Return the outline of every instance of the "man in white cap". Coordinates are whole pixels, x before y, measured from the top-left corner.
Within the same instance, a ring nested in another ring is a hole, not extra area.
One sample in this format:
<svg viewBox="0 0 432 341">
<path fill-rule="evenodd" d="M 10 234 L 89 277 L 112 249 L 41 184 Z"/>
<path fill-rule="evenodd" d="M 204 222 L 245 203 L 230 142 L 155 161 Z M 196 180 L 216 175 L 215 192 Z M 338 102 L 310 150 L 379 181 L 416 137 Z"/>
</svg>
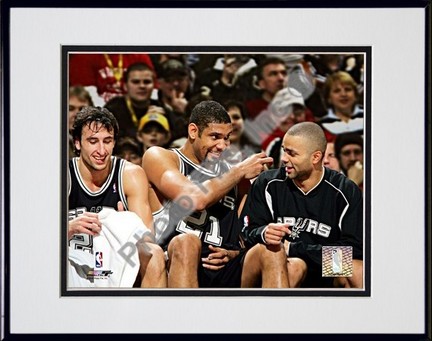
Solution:
<svg viewBox="0 0 432 341">
<path fill-rule="evenodd" d="M 283 137 L 288 130 L 296 123 L 314 120 L 309 116 L 307 114 L 303 97 L 300 92 L 293 88 L 284 88 L 277 93 L 270 104 L 270 109 L 274 117 L 277 117 L 277 127 L 273 130 L 263 142 L 261 146 L 263 151 L 274 159 L 274 164 L 269 168 L 278 168 L 281 164 L 280 157 L 282 152 L 281 145 Z"/>
</svg>

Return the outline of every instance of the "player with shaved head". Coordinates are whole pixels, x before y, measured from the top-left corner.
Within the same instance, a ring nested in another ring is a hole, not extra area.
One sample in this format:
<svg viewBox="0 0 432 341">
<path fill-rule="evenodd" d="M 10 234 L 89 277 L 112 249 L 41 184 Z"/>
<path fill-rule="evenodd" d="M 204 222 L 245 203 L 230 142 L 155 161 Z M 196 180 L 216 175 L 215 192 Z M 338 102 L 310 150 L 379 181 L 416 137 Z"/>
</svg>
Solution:
<svg viewBox="0 0 432 341">
<path fill-rule="evenodd" d="M 254 181 L 241 214 L 246 245 L 250 247 L 256 244 L 273 245 L 284 245 L 287 256 L 287 264 L 290 287 L 349 287 L 362 288 L 363 281 L 363 200 L 361 191 L 356 184 L 342 174 L 323 166 L 323 161 L 326 148 L 325 134 L 320 126 L 312 122 L 302 122 L 291 127 L 284 136 L 283 143 L 282 167 L 264 172 Z"/>
</svg>

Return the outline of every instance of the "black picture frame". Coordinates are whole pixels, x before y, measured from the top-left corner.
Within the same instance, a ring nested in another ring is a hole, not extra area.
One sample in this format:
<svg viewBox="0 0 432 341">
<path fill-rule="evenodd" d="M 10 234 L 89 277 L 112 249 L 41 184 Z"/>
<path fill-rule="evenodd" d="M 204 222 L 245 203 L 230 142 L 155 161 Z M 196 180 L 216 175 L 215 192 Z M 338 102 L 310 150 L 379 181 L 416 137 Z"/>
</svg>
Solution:
<svg viewBox="0 0 432 341">
<path fill-rule="evenodd" d="M 1 184 L 2 192 L 2 214 L 4 230 L 2 236 L 2 285 L 4 296 L 2 296 L 2 308 L 4 313 L 3 336 L 7 339 L 20 339 L 33 338 L 35 333 L 47 338 L 59 337 L 59 333 L 41 332 L 35 328 L 35 332 L 14 331 L 13 304 L 10 294 L 16 294 L 11 284 L 11 277 L 15 276 L 13 264 L 16 256 L 16 246 L 10 243 L 16 226 L 12 224 L 16 213 L 16 208 L 10 200 L 17 194 L 22 195 L 25 191 L 12 185 L 14 176 L 11 172 L 11 166 L 14 162 L 11 150 L 15 140 L 11 141 L 11 137 L 17 132 L 9 130 L 13 124 L 12 108 L 15 103 L 14 92 L 11 88 L 14 80 L 13 67 L 13 62 L 8 52 L 15 41 L 10 36 L 13 25 L 11 10 L 28 7 L 32 9 L 62 8 L 66 10 L 70 8 L 118 8 L 117 4 L 91 5 L 87 3 L 57 4 L 42 1 L 37 4 L 23 2 L 3 1 L 2 6 L 2 35 L 3 65 L 2 74 L 4 87 L 2 92 L 3 108 L 2 124 L 3 128 L 2 141 L 4 153 L 1 162 L 2 169 L 4 173 Z M 366 1 L 350 5 L 336 1 L 324 4 L 311 3 L 263 2 L 254 2 L 246 5 L 239 1 L 236 7 L 257 8 L 314 8 L 318 9 L 333 8 L 376 9 L 392 9 L 397 8 L 403 11 L 415 8 L 424 10 L 425 24 L 424 55 L 424 64 L 426 75 L 423 86 L 419 87 L 424 91 L 424 103 L 425 146 L 423 158 L 425 166 L 424 173 L 425 189 L 424 198 L 425 210 L 424 245 L 425 252 L 424 293 L 425 297 L 424 314 L 424 331 L 413 333 L 393 334 L 391 329 L 384 333 L 376 333 L 383 339 L 396 340 L 431 340 L 430 315 L 430 243 L 431 218 L 429 206 L 431 201 L 430 194 L 431 174 L 430 167 L 431 137 L 430 84 L 430 1 L 400 1 L 396 4 L 388 2 L 378 3 Z M 233 8 L 233 3 L 226 3 L 222 1 L 201 1 L 197 7 L 198 2 L 167 2 L 147 2 L 138 4 L 133 2 L 122 3 L 121 7 L 125 9 L 142 8 L 203 8 L 207 7 L 222 8 Z M 303 339 L 307 337 L 315 337 L 319 339 L 344 340 L 348 338 L 352 340 L 362 340 L 374 333 L 362 334 L 361 323 L 358 329 L 343 333 L 331 332 L 322 333 L 305 330 L 301 333 L 272 334 L 272 337 L 279 338 Z M 76 333 L 82 338 L 92 337 L 90 332 L 81 332 Z M 141 336 L 134 334 L 130 334 L 125 330 L 125 337 L 136 338 Z M 224 329 L 220 331 L 226 337 L 235 337 L 235 334 L 226 334 Z M 163 334 L 156 334 L 149 332 L 155 338 L 163 338 Z M 60 201 L 59 206 L 63 206 L 65 198 L 59 195 Z M 201 337 L 200 334 L 188 334 L 188 337 Z M 166 333 L 176 333 L 167 327 Z M 71 334 L 62 337 L 71 338 L 76 336 Z M 57 105 L 61 108 L 61 101 L 57 99 Z M 56 146 L 52 148 L 58 152 L 60 147 Z M 242 333 L 249 334 L 248 330 L 244 329 Z M 61 289 L 57 293 L 61 298 Z M 61 87 L 60 79 L 57 86 Z M 62 50 L 58 47 L 60 56 Z M 213 337 L 211 334 L 204 337 Z M 55 167 L 61 168 L 60 164 Z"/>
</svg>

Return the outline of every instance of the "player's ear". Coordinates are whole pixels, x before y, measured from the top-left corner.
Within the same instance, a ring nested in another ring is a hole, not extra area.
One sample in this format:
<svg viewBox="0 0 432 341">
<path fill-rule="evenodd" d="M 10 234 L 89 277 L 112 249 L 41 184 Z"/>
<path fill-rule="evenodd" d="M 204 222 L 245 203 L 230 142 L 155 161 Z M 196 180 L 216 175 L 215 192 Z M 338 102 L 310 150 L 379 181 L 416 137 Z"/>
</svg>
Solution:
<svg viewBox="0 0 432 341">
<path fill-rule="evenodd" d="M 321 151 L 315 151 L 312 155 L 312 160 L 313 164 L 317 164 L 321 162 L 322 162 L 324 155 Z"/>
<path fill-rule="evenodd" d="M 199 133 L 199 129 L 197 125 L 193 123 L 190 123 L 188 126 L 188 132 L 190 137 L 195 140 L 198 137 Z"/>
<path fill-rule="evenodd" d="M 77 139 L 74 140 L 75 149 L 79 151 L 80 151 L 80 146 L 81 148 L 80 141 Z"/>
</svg>

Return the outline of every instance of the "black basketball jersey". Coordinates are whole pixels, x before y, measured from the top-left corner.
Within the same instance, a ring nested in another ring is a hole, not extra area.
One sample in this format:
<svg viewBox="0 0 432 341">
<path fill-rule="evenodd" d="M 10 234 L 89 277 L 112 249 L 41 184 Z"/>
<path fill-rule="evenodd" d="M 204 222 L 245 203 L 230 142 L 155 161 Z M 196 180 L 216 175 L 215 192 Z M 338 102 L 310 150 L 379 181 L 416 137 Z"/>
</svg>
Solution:
<svg viewBox="0 0 432 341">
<path fill-rule="evenodd" d="M 105 182 L 97 192 L 93 192 L 85 185 L 78 168 L 78 158 L 74 158 L 69 161 L 68 184 L 68 197 L 69 221 L 86 212 L 91 212 L 98 213 L 105 207 L 113 208 L 117 210 L 117 204 L 120 200 L 127 211 L 127 203 L 123 188 L 122 176 L 126 160 L 112 156 L 111 160 L 112 168 Z M 69 242 L 69 246 L 92 253 L 93 243 L 93 237 L 87 234 L 76 234 Z"/>
<path fill-rule="evenodd" d="M 207 256 L 210 252 L 207 246 L 210 244 L 217 247 L 223 247 L 229 249 L 240 249 L 239 239 L 240 227 L 237 215 L 237 208 L 236 204 L 237 190 L 235 186 L 224 197 L 207 209 L 200 211 L 188 212 L 186 217 L 184 207 L 178 204 L 179 200 L 167 201 L 163 203 L 163 209 L 153 213 L 156 238 L 157 243 L 163 248 L 166 249 L 171 239 L 176 235 L 183 233 L 192 233 L 198 236 L 202 242 L 202 253 L 203 257 Z M 177 149 L 172 149 L 179 157 L 180 164 L 179 171 L 199 186 L 205 181 L 222 175 L 229 170 L 229 164 L 222 160 L 219 160 L 210 166 L 196 165 Z M 183 202 L 187 201 L 187 192 L 181 197 Z M 202 190 L 207 190 L 202 186 Z"/>
<path fill-rule="evenodd" d="M 323 177 L 317 185 L 306 194 L 290 179 L 286 175 L 285 167 L 267 171 L 261 174 L 253 184 L 247 199 L 240 219 L 243 224 L 242 230 L 248 246 L 264 242 L 262 235 L 264 228 L 270 223 L 289 223 L 292 233 L 288 240 L 290 241 L 289 256 L 302 258 L 310 265 L 314 264 L 320 267 L 322 260 L 322 245 L 338 246 L 353 246 L 353 258 L 363 259 L 363 201 L 362 194 L 358 186 L 341 173 L 325 168 Z"/>
</svg>

